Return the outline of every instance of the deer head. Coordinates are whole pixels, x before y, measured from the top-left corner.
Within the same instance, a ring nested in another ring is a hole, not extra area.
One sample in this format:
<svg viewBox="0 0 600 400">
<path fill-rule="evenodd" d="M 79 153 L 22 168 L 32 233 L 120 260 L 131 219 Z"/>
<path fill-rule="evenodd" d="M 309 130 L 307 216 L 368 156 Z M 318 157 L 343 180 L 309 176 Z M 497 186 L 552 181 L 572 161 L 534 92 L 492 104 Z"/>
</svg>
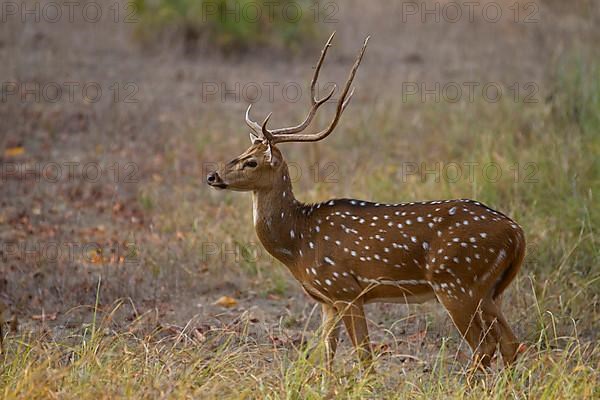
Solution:
<svg viewBox="0 0 600 400">
<path fill-rule="evenodd" d="M 246 151 L 226 164 L 223 168 L 208 174 L 207 181 L 209 185 L 218 189 L 227 189 L 241 191 L 253 191 L 269 188 L 278 180 L 286 166 L 281 153 L 276 144 L 286 142 L 314 142 L 326 138 L 336 127 L 353 94 L 354 90 L 350 90 L 355 75 L 364 55 L 369 38 L 366 38 L 337 102 L 336 112 L 328 127 L 318 132 L 305 134 L 301 133 L 307 129 L 313 120 L 320 106 L 332 98 L 336 90 L 335 85 L 325 97 L 317 100 L 316 91 L 316 85 L 321 67 L 335 34 L 335 31 L 329 38 L 322 51 L 311 82 L 311 107 L 303 122 L 296 126 L 274 129 L 266 128 L 272 113 L 267 116 L 261 125 L 250 118 L 251 105 L 246 109 L 246 123 L 251 128 L 250 137 L 252 144 Z"/>
<path fill-rule="evenodd" d="M 256 140 L 245 152 L 227 163 L 224 167 L 217 171 L 209 173 L 207 177 L 207 181 L 209 185 L 218 189 L 227 189 L 237 191 L 250 191 L 270 188 L 277 176 L 281 175 L 282 160 L 283 162 L 281 151 L 267 142 Z"/>
</svg>

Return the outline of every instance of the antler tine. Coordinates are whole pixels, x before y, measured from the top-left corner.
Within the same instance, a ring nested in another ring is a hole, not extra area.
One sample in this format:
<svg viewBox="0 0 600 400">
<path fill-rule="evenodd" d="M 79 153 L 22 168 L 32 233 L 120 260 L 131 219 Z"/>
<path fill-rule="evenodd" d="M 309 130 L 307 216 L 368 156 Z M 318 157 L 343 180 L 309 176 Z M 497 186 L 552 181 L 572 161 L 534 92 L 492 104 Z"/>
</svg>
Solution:
<svg viewBox="0 0 600 400">
<path fill-rule="evenodd" d="M 310 101 L 311 105 L 311 109 L 303 122 L 296 126 L 276 129 L 269 131 L 273 136 L 283 134 L 293 134 L 298 133 L 304 130 L 309 126 L 317 112 L 318 108 L 332 97 L 338 87 L 335 84 L 330 93 L 323 98 L 317 101 L 316 90 L 316 86 L 321 68 L 325 59 L 328 50 L 331 46 L 336 32 L 333 32 L 323 48 L 319 59 L 315 68 L 315 71 L 312 78 L 310 87 L 311 93 Z"/>
<path fill-rule="evenodd" d="M 354 92 L 354 89 L 349 93 L 352 83 L 365 52 L 370 37 L 367 37 L 351 70 L 337 105 L 336 113 L 328 128 L 313 134 L 304 134 L 300 135 L 296 134 L 285 134 L 273 135 L 273 139 L 272 143 L 293 142 L 312 142 L 321 140 L 325 138 L 334 130 L 338 123 L 343 112 L 346 108 Z M 269 132 L 274 134 L 274 131 Z"/>
<path fill-rule="evenodd" d="M 268 114 L 263 123 L 261 129 L 263 135 L 269 142 L 274 143 L 273 137 L 271 132 L 266 128 L 266 126 L 273 113 L 272 112 Z"/>
<path fill-rule="evenodd" d="M 324 47 L 322 51 L 316 67 L 315 72 L 312 79 L 310 89 L 311 87 L 311 102 L 313 105 L 320 102 L 316 98 L 315 89 L 319 74 L 321 68 L 329 48 L 336 33 L 335 30 L 330 36 Z M 335 85 L 333 89 L 335 91 Z"/>
<path fill-rule="evenodd" d="M 250 104 L 247 109 L 245 116 L 245 120 L 247 125 L 258 135 L 260 135 L 262 131 L 261 126 L 256 122 L 251 120 L 249 115 L 252 105 L 253 104 Z"/>
<path fill-rule="evenodd" d="M 352 88 L 352 89 L 345 100 L 342 106 L 342 112 L 345 110 L 349 103 L 354 93 L 355 89 L 356 88 Z"/>
</svg>

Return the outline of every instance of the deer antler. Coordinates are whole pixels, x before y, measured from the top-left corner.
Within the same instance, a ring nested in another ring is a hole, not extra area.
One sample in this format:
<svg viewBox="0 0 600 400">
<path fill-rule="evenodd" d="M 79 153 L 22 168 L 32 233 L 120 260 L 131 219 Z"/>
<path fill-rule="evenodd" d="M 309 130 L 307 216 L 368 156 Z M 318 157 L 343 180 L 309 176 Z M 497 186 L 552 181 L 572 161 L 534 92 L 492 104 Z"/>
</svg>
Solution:
<svg viewBox="0 0 600 400">
<path fill-rule="evenodd" d="M 315 92 L 316 84 L 321 67 L 335 34 L 335 31 L 329 38 L 322 51 L 311 82 L 311 108 L 305 120 L 300 125 L 289 127 L 270 130 L 266 127 L 272 113 L 268 115 L 263 122 L 262 126 L 251 120 L 249 114 L 251 108 L 251 104 L 246 111 L 246 122 L 253 131 L 267 139 L 272 144 L 287 142 L 312 142 L 321 140 L 328 136 L 336 127 L 343 112 L 346 108 L 354 92 L 353 88 L 350 92 L 350 87 L 361 62 L 370 37 L 366 38 L 359 54 L 353 66 L 337 104 L 336 114 L 328 127 L 321 131 L 309 134 L 298 134 L 307 128 L 314 118 L 319 107 L 331 98 L 336 90 L 336 85 L 328 95 L 318 101 Z"/>
</svg>

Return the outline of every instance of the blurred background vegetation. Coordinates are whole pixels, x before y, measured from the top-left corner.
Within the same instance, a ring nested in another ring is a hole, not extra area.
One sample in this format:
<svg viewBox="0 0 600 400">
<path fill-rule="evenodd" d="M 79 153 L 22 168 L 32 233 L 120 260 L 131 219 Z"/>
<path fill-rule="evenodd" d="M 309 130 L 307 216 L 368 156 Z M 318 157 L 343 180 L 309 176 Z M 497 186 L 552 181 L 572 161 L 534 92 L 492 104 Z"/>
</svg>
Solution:
<svg viewBox="0 0 600 400">
<path fill-rule="evenodd" d="M 153 41 L 158 37 L 168 37 L 172 40 L 183 40 L 186 52 L 193 52 L 199 49 L 221 51 L 227 54 L 237 54 L 259 49 L 271 51 L 275 50 L 297 52 L 304 48 L 303 43 L 311 43 L 319 34 L 319 25 L 314 23 L 314 3 L 308 0 L 285 0 L 274 2 L 270 0 L 134 0 L 140 20 L 137 32 L 139 38 L 147 43 Z"/>
</svg>

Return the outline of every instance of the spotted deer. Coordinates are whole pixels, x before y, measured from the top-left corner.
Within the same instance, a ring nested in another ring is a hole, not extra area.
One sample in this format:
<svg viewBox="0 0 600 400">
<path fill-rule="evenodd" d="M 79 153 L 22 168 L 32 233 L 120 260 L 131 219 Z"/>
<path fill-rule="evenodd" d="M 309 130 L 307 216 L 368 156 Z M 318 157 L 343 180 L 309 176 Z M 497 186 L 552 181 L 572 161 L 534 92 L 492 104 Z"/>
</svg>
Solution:
<svg viewBox="0 0 600 400">
<path fill-rule="evenodd" d="M 516 276 L 525 255 L 525 238 L 522 230 L 511 218 L 476 201 L 465 199 L 386 204 L 352 199 L 336 199 L 314 204 L 303 204 L 294 197 L 287 165 L 277 144 L 287 142 L 314 142 L 326 138 L 336 127 L 353 94 L 350 88 L 367 46 L 368 38 L 364 42 L 338 100 L 335 114 L 327 128 L 312 134 L 301 133 L 310 125 L 319 107 L 333 96 L 336 86 L 323 99 L 316 99 L 315 88 L 320 69 L 333 38 L 332 34 L 321 53 L 311 83 L 311 107 L 306 118 L 298 126 L 276 129 L 268 129 L 269 114 L 261 125 L 251 120 L 249 106 L 246 115 L 246 121 L 251 130 L 252 145 L 243 153 L 207 176 L 207 183 L 214 188 L 252 192 L 254 225 L 259 239 L 267 251 L 286 266 L 311 298 L 322 304 L 327 365 L 331 369 L 342 321 L 361 360 L 369 364 L 372 356 L 364 310 L 364 304 L 375 302 L 420 303 L 435 299 L 445 307 L 453 322 L 472 349 L 475 365 L 487 367 L 499 346 L 505 365 L 513 362 L 517 354 L 518 342 L 500 309 L 500 296 Z"/>
</svg>

